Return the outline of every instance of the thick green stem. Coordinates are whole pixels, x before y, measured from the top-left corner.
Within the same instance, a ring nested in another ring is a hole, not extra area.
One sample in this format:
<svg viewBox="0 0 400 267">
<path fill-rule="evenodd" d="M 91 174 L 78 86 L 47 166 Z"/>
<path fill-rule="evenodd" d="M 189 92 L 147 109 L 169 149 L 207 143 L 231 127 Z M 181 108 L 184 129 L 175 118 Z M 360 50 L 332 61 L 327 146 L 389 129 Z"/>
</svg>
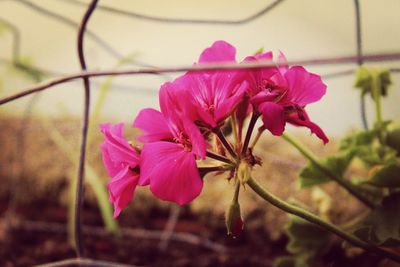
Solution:
<svg viewBox="0 0 400 267">
<path fill-rule="evenodd" d="M 361 193 L 355 188 L 353 184 L 334 173 L 320 164 L 315 155 L 310 151 L 303 146 L 293 137 L 286 133 L 282 135 L 285 140 L 291 144 L 305 157 L 313 164 L 322 172 L 341 186 L 347 191 L 363 203 L 368 207 L 372 209 L 376 206 L 372 201 Z"/>
<path fill-rule="evenodd" d="M 375 104 L 375 108 L 376 122 L 379 126 L 380 125 L 382 124 L 382 117 L 381 98 L 381 82 L 378 73 L 374 72 L 373 75 L 373 87 L 372 92 Z"/>
<path fill-rule="evenodd" d="M 241 184 L 240 181 L 236 181 L 235 190 L 232 202 L 237 203 L 238 203 L 238 201 L 240 189 Z"/>
<path fill-rule="evenodd" d="M 372 70 L 373 83 L 372 92 L 373 97 L 375 105 L 375 125 L 379 126 L 378 137 L 380 142 L 383 146 L 385 144 L 384 131 L 382 127 L 383 121 L 382 111 L 381 100 L 381 81 L 379 76 L 379 72 L 375 70 Z"/>
<path fill-rule="evenodd" d="M 335 234 L 345 240 L 354 245 L 362 248 L 368 251 L 393 260 L 400 263 L 400 255 L 394 254 L 375 246 L 371 245 L 344 231 L 338 227 L 325 221 L 314 214 L 297 206 L 288 203 L 280 199 L 259 185 L 254 179 L 250 178 L 247 183 L 252 190 L 256 193 L 262 198 L 273 205 L 286 212 L 297 216 L 307 221 L 317 225 L 326 230 L 330 232 Z"/>
</svg>

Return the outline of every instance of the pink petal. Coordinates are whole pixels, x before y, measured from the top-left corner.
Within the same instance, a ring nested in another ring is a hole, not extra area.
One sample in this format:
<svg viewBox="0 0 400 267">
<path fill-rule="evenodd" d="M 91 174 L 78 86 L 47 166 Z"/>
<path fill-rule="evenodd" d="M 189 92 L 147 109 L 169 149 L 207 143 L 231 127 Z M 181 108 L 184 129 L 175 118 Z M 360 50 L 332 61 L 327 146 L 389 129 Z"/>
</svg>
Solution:
<svg viewBox="0 0 400 267">
<path fill-rule="evenodd" d="M 188 119 L 182 116 L 182 120 L 185 132 L 189 138 L 192 147 L 191 151 L 201 159 L 205 159 L 206 155 L 206 146 L 207 148 L 206 142 L 204 137 L 201 133 L 199 129 L 193 122 Z"/>
<path fill-rule="evenodd" d="M 302 106 L 315 102 L 321 99 L 326 92 L 326 86 L 318 75 L 309 72 L 300 66 L 296 66 L 290 68 L 284 75 L 287 81 L 289 90 L 288 91 L 287 98 L 291 100 L 292 102 Z"/>
<path fill-rule="evenodd" d="M 206 144 L 204 138 L 201 133 L 199 129 L 187 115 L 182 108 L 179 103 L 180 99 L 176 92 L 176 88 L 166 85 L 168 86 L 163 86 L 160 90 L 160 103 L 161 109 L 164 114 L 170 130 L 177 141 L 178 142 L 182 142 L 182 135 L 186 135 L 189 139 L 184 142 L 190 142 L 193 152 L 198 156 L 203 159 L 205 158 L 206 150 Z M 185 144 L 181 143 L 184 145 L 189 145 L 185 143 Z"/>
<path fill-rule="evenodd" d="M 191 201 L 199 195 L 202 189 L 203 184 L 198 171 L 194 154 L 184 149 L 181 145 L 168 142 L 155 142 L 145 144 L 142 152 L 141 175 L 150 180 L 150 188 L 154 195 L 163 200 L 175 202 L 181 205 L 185 204 Z"/>
<path fill-rule="evenodd" d="M 259 107 L 259 110 L 262 114 L 262 118 L 264 125 L 264 127 L 270 131 L 273 135 L 278 135 L 276 136 L 282 135 L 282 134 L 285 129 L 285 112 L 283 107 L 279 105 L 272 102 L 264 102 L 266 103 L 262 103 Z"/>
<path fill-rule="evenodd" d="M 162 113 L 154 109 L 148 108 L 140 111 L 135 120 L 134 121 L 133 126 L 143 131 L 145 133 L 137 138 L 138 141 L 145 142 L 152 142 L 156 141 L 172 139 L 173 137 L 168 126 L 166 121 Z"/>
<path fill-rule="evenodd" d="M 202 52 L 200 56 L 199 61 L 200 64 L 207 63 L 228 62 L 235 62 L 236 52 L 236 48 L 230 44 L 224 41 L 220 40 L 213 43 L 212 47 L 207 48 Z"/>
<path fill-rule="evenodd" d="M 121 123 L 114 126 L 110 124 L 103 124 L 100 126 L 105 138 L 104 142 L 101 146 L 103 161 L 109 175 L 114 176 L 122 168 L 128 165 L 133 168 L 139 165 L 140 156 L 136 150 L 125 140 L 123 136 L 123 130 L 125 124 Z"/>
<path fill-rule="evenodd" d="M 114 206 L 114 218 L 118 217 L 122 209 L 126 207 L 133 198 L 134 191 L 137 185 L 139 179 L 139 175 L 131 171 L 128 166 L 120 170 L 112 179 L 107 186 L 109 193 L 109 197 L 110 201 Z"/>
<path fill-rule="evenodd" d="M 298 113 L 296 112 L 292 113 L 288 116 L 287 121 L 288 122 L 296 126 L 304 126 L 310 129 L 312 133 L 316 134 L 323 142 L 325 144 L 329 142 L 328 138 L 320 127 L 311 121 L 310 120 L 306 112 L 303 110 L 302 114 L 304 118 L 300 120 Z"/>
<path fill-rule="evenodd" d="M 278 68 L 281 74 L 283 75 L 289 68 L 290 67 L 286 64 L 284 64 L 288 61 L 287 60 L 284 54 L 282 53 L 284 52 L 279 51 L 277 62 L 280 64 L 283 64 L 278 67 Z"/>
</svg>

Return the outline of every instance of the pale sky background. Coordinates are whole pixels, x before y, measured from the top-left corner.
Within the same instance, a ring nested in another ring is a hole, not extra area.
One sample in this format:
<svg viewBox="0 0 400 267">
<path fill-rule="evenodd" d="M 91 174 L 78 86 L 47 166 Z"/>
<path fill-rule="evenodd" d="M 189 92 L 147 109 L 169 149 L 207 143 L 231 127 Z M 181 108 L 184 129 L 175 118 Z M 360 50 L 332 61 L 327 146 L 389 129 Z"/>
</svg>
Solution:
<svg viewBox="0 0 400 267">
<path fill-rule="evenodd" d="M 271 12 L 249 23 L 240 25 L 216 25 L 172 24 L 147 21 L 115 15 L 101 10 L 95 12 L 89 24 L 89 29 L 105 40 L 122 55 L 136 54 L 136 60 L 158 66 L 174 66 L 189 65 L 196 61 L 202 50 L 210 45 L 216 40 L 223 39 L 237 46 L 239 60 L 263 47 L 267 50 L 283 51 L 290 60 L 355 54 L 355 29 L 353 0 L 285 0 Z M 22 55 L 31 58 L 35 66 L 55 72 L 72 73 L 79 71 L 76 44 L 77 29 L 45 16 L 14 0 L 1 0 L 0 5 L 0 17 L 14 23 L 21 31 Z M 201 1 L 189 0 L 99 0 L 100 4 L 138 13 L 173 18 L 238 19 L 246 17 L 256 12 L 272 2 L 256 0 L 241 1 L 237 0 L 205 0 Z M 351 88 L 354 77 L 350 76 L 324 80 L 328 87 L 328 92 L 321 102 L 308 106 L 309 116 L 331 135 L 338 135 L 351 128 L 360 127 L 358 92 Z M 400 0 L 360 0 L 362 9 L 363 43 L 365 53 L 392 52 L 400 52 Z M 108 97 L 102 113 L 112 122 L 124 121 L 129 124 L 140 109 L 146 107 L 158 107 L 158 97 L 156 92 L 166 77 L 144 75 L 136 77 L 119 77 L 114 79 L 114 84 L 123 85 L 124 89 L 114 88 Z M 82 114 L 82 82 L 73 82 L 43 92 L 35 109 L 36 114 L 55 117 L 67 114 L 78 115 Z M 106 70 L 116 66 L 117 60 L 90 39 L 86 37 L 85 48 L 89 70 Z M 35 4 L 63 15 L 79 23 L 86 8 L 59 0 L 29 0 Z M 18 92 L 33 84 L 29 81 L 0 65 L 0 78 L 3 84 L 2 96 Z M 390 98 L 384 101 L 384 114 L 387 118 L 398 119 L 400 115 L 400 74 L 393 74 L 394 85 L 390 93 Z M 3 32 L 0 36 L 0 58 L 10 58 L 12 39 L 8 32 Z M 355 65 L 351 65 L 324 67 L 311 66 L 308 70 L 322 74 L 334 71 L 352 69 Z M 15 113 L 22 111 L 29 99 L 25 98 L 0 108 Z M 400 67 L 400 61 L 378 65 Z M 96 99 L 98 83 L 93 86 L 93 103 Z M 373 119 L 371 102 L 368 106 L 369 118 Z M 136 68 L 128 65 L 123 68 Z"/>
</svg>

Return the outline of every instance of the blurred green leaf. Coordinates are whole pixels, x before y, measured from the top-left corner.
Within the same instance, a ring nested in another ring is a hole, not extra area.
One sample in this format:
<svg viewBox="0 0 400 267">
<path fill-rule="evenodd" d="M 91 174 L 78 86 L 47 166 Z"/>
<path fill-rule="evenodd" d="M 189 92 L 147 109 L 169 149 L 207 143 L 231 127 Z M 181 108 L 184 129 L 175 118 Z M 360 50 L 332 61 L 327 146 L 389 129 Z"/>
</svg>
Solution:
<svg viewBox="0 0 400 267">
<path fill-rule="evenodd" d="M 256 55 L 264 53 L 264 47 L 261 47 L 255 51 L 254 55 Z"/>
<path fill-rule="evenodd" d="M 380 91 L 382 96 L 386 96 L 388 91 L 389 86 L 392 84 L 390 74 L 390 70 L 386 68 L 380 69 L 366 68 L 365 66 L 361 66 L 356 73 L 356 78 L 354 83 L 354 87 L 360 89 L 363 94 L 369 94 L 373 97 L 373 92 L 372 94 L 374 83 L 374 79 L 378 79 L 380 80 L 379 84 L 381 85 Z"/>
<path fill-rule="evenodd" d="M 303 169 L 299 174 L 300 178 L 300 184 L 301 188 L 305 188 L 313 186 L 331 181 L 330 177 L 313 163 L 309 162 Z M 353 153 L 345 153 L 339 156 L 334 156 L 323 159 L 320 163 L 322 166 L 339 176 L 343 176 L 349 165 L 353 157 Z"/>
<path fill-rule="evenodd" d="M 396 159 L 396 154 L 397 154 L 395 150 L 387 146 L 362 146 L 357 148 L 354 152 L 356 156 L 360 158 L 367 166 L 372 167 L 378 165 L 385 165 L 389 163 L 394 162 Z"/>
<path fill-rule="evenodd" d="M 331 234 L 325 230 L 300 218 L 293 216 L 289 216 L 290 220 L 285 227 L 285 232 L 289 239 L 289 241 L 286 247 L 287 251 L 294 255 L 278 258 L 273 265 L 275 267 L 309 267 L 310 263 L 314 263 L 316 258 L 324 254 L 327 250 L 329 246 L 327 246 L 330 240 Z"/>
<path fill-rule="evenodd" d="M 400 246 L 400 193 L 395 193 L 388 196 L 383 199 L 381 204 L 370 213 L 359 226 L 357 230 L 353 233 L 361 239 L 367 242 L 375 245 L 386 246 Z"/>
<path fill-rule="evenodd" d="M 281 257 L 275 260 L 273 264 L 273 267 L 308 267 L 311 265 L 307 264 L 307 263 L 304 258 L 292 256 L 284 256 L 286 257 Z"/>
<path fill-rule="evenodd" d="M 323 229 L 304 220 L 294 216 L 290 216 L 290 220 L 285 228 L 285 232 L 289 238 L 289 242 L 287 245 L 287 251 L 293 254 L 304 254 L 310 256 L 314 256 L 325 249 L 326 245 L 329 241 L 330 237 L 330 233 Z"/>
<path fill-rule="evenodd" d="M 391 163 L 391 164 L 384 166 L 374 173 L 372 176 L 366 183 L 371 184 L 378 187 L 386 187 L 390 188 L 395 187 L 400 187 L 400 165 L 397 163 Z"/>
<path fill-rule="evenodd" d="M 386 137 L 386 141 L 387 145 L 394 149 L 397 153 L 397 156 L 400 156 L 400 128 L 396 128 L 388 132 Z"/>
<path fill-rule="evenodd" d="M 341 140 L 340 146 L 340 150 L 344 151 L 353 149 L 363 145 L 368 145 L 372 143 L 377 136 L 377 132 L 374 130 L 367 130 L 369 131 L 365 131 L 354 133 L 350 135 Z"/>
</svg>

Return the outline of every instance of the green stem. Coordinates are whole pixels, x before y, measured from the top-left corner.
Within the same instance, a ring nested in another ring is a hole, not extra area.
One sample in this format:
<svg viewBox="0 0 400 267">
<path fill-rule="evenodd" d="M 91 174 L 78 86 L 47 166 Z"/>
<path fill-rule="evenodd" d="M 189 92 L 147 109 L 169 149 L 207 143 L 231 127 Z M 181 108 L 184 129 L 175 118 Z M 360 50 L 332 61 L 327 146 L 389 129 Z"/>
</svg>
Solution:
<svg viewBox="0 0 400 267">
<path fill-rule="evenodd" d="M 382 124 L 382 118 L 381 99 L 381 82 L 378 73 L 374 72 L 373 75 L 373 87 L 372 91 L 375 104 L 375 111 L 376 119 L 376 123 L 380 125 Z"/>
<path fill-rule="evenodd" d="M 234 163 L 229 159 L 223 156 L 210 151 L 206 151 L 206 156 L 213 159 L 226 163 L 232 165 L 234 165 Z"/>
<path fill-rule="evenodd" d="M 345 240 L 354 245 L 362 248 L 369 252 L 375 253 L 379 255 L 393 260 L 400 263 L 400 255 L 394 254 L 375 246 L 369 244 L 348 233 L 344 231 L 338 227 L 323 220 L 314 214 L 297 206 L 288 203 L 280 199 L 262 187 L 254 180 L 250 178 L 247 183 L 252 190 L 265 200 L 280 209 L 286 212 L 297 216 L 307 221 L 315 224 L 330 232 L 335 234 Z"/>
<path fill-rule="evenodd" d="M 234 203 L 238 203 L 239 194 L 240 190 L 240 185 L 241 185 L 240 181 L 236 181 L 236 183 L 234 195 L 232 202 Z"/>
<path fill-rule="evenodd" d="M 378 136 L 380 142 L 383 146 L 385 143 L 384 133 L 382 127 L 383 121 L 381 101 L 381 82 L 378 71 L 372 71 L 373 85 L 372 89 L 372 93 L 375 105 L 375 124 L 379 127 Z"/>
<path fill-rule="evenodd" d="M 281 136 L 288 142 L 293 145 L 296 149 L 322 172 L 341 186 L 347 191 L 363 203 L 368 207 L 372 209 L 376 206 L 372 201 L 361 193 L 348 181 L 337 175 L 328 169 L 321 165 L 314 154 L 302 145 L 293 137 L 286 133 Z"/>
</svg>

